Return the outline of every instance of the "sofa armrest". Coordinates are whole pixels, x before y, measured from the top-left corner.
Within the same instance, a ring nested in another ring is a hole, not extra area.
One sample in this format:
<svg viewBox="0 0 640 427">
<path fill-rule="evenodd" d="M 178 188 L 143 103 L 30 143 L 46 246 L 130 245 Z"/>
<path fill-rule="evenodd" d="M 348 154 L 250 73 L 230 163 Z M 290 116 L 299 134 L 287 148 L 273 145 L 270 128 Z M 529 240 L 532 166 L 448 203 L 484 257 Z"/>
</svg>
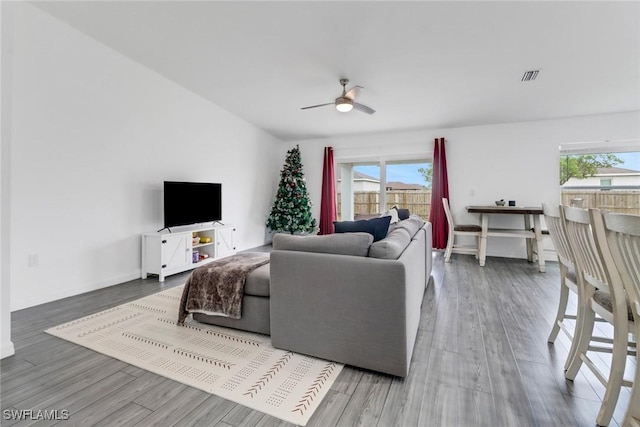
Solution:
<svg viewBox="0 0 640 427">
<path fill-rule="evenodd" d="M 271 253 L 270 281 L 271 309 L 271 341 L 275 347 L 405 377 L 408 371 L 406 317 L 405 265 L 401 261 L 328 254 L 276 250 Z"/>
<path fill-rule="evenodd" d="M 425 232 L 426 254 L 426 281 L 428 282 L 432 272 L 433 257 L 432 242 L 432 225 L 430 222 L 426 222 L 423 228 Z"/>
</svg>

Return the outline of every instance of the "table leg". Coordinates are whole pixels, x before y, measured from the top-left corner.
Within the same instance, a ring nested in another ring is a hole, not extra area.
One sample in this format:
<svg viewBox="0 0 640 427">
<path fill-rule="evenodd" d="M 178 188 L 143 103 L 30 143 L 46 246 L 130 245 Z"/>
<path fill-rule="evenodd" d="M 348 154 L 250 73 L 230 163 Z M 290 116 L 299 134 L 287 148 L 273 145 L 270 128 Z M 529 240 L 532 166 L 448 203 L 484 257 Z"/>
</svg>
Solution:
<svg viewBox="0 0 640 427">
<path fill-rule="evenodd" d="M 527 258 L 528 262 L 533 262 L 533 239 L 527 238 L 526 241 Z M 530 215 L 524 215 L 524 223 L 525 231 L 530 231 L 531 229 Z"/>
<path fill-rule="evenodd" d="M 479 266 L 485 266 L 486 254 L 487 238 L 489 214 L 481 214 L 481 225 L 482 229 L 481 234 L 479 252 Z"/>
<path fill-rule="evenodd" d="M 540 215 L 533 215 L 534 223 L 534 231 L 535 235 L 537 252 L 538 256 L 537 255 L 539 266 L 539 271 L 542 272 L 546 271 L 544 255 L 543 250 L 543 239 L 541 231 L 541 224 Z"/>
<path fill-rule="evenodd" d="M 141 248 L 141 256 L 142 266 L 141 275 L 141 279 L 146 279 L 147 277 L 146 255 L 146 236 L 142 235 Z"/>
</svg>

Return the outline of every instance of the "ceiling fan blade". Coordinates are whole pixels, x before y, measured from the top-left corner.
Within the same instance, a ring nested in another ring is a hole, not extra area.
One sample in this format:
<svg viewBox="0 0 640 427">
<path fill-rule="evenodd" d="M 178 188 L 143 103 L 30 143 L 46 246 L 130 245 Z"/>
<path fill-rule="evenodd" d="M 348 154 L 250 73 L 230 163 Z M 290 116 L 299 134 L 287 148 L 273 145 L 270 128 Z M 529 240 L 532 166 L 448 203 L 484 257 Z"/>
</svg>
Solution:
<svg viewBox="0 0 640 427">
<path fill-rule="evenodd" d="M 363 87 L 357 85 L 346 91 L 344 96 L 352 100 L 354 100 L 356 95 L 358 91 L 358 89 L 363 89 Z"/>
<path fill-rule="evenodd" d="M 374 114 L 376 111 L 371 108 L 359 103 L 355 102 L 353 102 L 353 108 L 360 111 L 364 112 L 368 114 Z"/>
<path fill-rule="evenodd" d="M 329 105 L 333 105 L 336 103 L 334 102 L 330 102 L 332 103 L 328 103 L 316 105 L 304 107 L 300 108 L 303 110 L 313 108 L 325 106 Z"/>
</svg>

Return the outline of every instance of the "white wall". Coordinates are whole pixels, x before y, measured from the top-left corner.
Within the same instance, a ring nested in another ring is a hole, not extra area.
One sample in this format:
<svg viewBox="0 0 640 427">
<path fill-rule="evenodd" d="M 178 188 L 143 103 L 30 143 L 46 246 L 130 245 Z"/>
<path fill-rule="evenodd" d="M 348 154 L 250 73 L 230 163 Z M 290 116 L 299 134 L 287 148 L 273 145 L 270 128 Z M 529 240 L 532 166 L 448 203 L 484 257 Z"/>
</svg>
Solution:
<svg viewBox="0 0 640 427">
<path fill-rule="evenodd" d="M 555 204 L 560 202 L 559 189 L 559 144 L 567 142 L 636 139 L 640 136 L 640 112 L 635 112 L 542 121 L 430 130 L 380 135 L 332 138 L 298 142 L 304 159 L 308 186 L 314 205 L 314 214 L 319 218 L 323 147 L 333 146 L 336 161 L 356 159 L 388 159 L 408 157 L 432 157 L 434 137 L 445 137 L 447 141 L 447 154 L 450 200 L 455 222 L 478 222 L 478 218 L 465 212 L 465 206 L 491 204 L 498 199 L 515 200 L 520 205 L 539 206 L 543 202 Z M 525 257 L 525 244 L 517 239 L 493 238 L 488 243 L 488 255 L 514 257 Z M 521 218 L 507 216 L 491 218 L 490 227 L 514 227 L 519 225 Z"/>
<path fill-rule="evenodd" d="M 0 87 L 0 115 L 1 119 L 0 130 L 1 143 L 0 148 L 0 359 L 12 355 L 15 351 L 11 338 L 10 289 L 10 203 L 10 149 L 11 143 L 10 120 L 11 98 L 11 70 L 4 67 L 10 57 L 12 49 L 11 24 L 11 8 L 4 1 L 0 5 L 0 44 L 1 48 Z"/>
<path fill-rule="evenodd" d="M 237 247 L 243 250 L 265 242 L 265 220 L 277 185 L 281 146 L 280 141 L 215 105 L 99 43 L 29 4 L 16 6 L 14 35 L 11 178 L 11 309 L 15 310 L 133 279 L 140 275 L 140 233 L 162 228 L 162 181 L 169 180 L 220 182 L 223 186 L 223 221 L 237 225 Z"/>
</svg>

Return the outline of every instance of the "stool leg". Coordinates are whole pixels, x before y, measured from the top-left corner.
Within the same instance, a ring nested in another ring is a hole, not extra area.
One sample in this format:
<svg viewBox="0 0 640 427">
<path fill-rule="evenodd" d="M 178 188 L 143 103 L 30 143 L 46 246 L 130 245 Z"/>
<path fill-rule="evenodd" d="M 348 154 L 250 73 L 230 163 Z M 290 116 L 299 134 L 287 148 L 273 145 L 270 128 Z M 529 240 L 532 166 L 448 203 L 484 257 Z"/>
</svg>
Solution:
<svg viewBox="0 0 640 427">
<path fill-rule="evenodd" d="M 565 377 L 573 381 L 578 373 L 583 361 L 580 356 L 586 354 L 592 336 L 595 319 L 595 314 L 591 309 L 586 306 L 586 303 L 580 302 L 576 322 L 576 329 L 574 334 L 570 351 L 565 366 Z"/>
<path fill-rule="evenodd" d="M 605 393 L 601 407 L 596 420 L 598 426 L 606 426 L 610 423 L 622 386 L 627 354 L 627 328 L 618 327 L 614 327 L 614 334 L 611 365 Z M 624 316 L 618 315 L 614 322 L 617 326 L 626 324 L 626 312 Z"/>
<path fill-rule="evenodd" d="M 447 245 L 445 253 L 445 262 L 450 262 L 450 258 L 451 256 L 454 243 L 454 233 L 450 232 L 448 238 Z"/>
<path fill-rule="evenodd" d="M 569 295 L 570 291 L 565 282 L 566 278 L 566 274 L 568 269 L 565 265 L 561 264 L 560 265 L 561 278 L 560 283 L 561 283 L 560 290 L 560 296 L 557 313 L 554 322 L 552 329 L 548 338 L 548 343 L 554 343 L 560 330 L 560 324 L 564 319 L 568 303 Z"/>
</svg>

